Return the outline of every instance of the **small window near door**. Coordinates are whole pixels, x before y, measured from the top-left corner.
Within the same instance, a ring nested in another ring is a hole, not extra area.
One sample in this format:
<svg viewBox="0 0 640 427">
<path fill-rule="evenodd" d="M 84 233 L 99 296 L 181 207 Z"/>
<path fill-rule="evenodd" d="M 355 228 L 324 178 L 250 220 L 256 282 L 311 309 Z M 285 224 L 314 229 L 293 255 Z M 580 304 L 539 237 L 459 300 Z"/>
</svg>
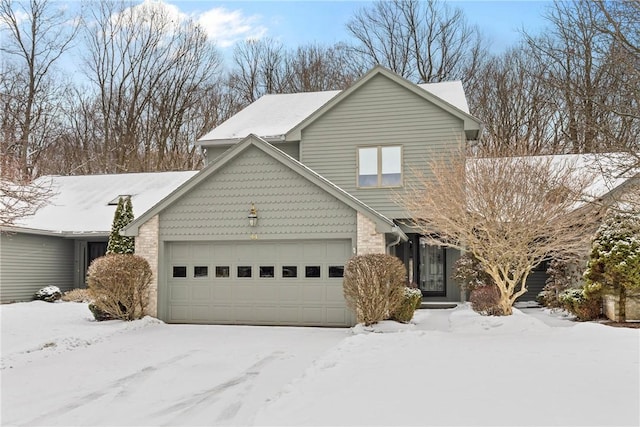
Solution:
<svg viewBox="0 0 640 427">
<path fill-rule="evenodd" d="M 297 278 L 297 266 L 283 266 L 282 269 L 282 277 L 285 278 Z"/>
<path fill-rule="evenodd" d="M 275 276 L 275 268 L 272 266 L 260 266 L 259 268 L 259 272 L 260 278 L 274 278 Z"/>
<path fill-rule="evenodd" d="M 321 276 L 321 270 L 320 266 L 306 266 L 305 269 L 305 277 L 308 278 L 320 278 Z"/>
<path fill-rule="evenodd" d="M 187 267 L 185 266 L 173 266 L 173 278 L 186 278 L 187 276 Z"/>
<path fill-rule="evenodd" d="M 215 271 L 215 277 L 218 278 L 229 278 L 230 276 L 230 267 L 228 266 L 216 266 Z"/>
<path fill-rule="evenodd" d="M 204 278 L 208 277 L 208 266 L 194 266 L 194 277 L 197 278 Z"/>
<path fill-rule="evenodd" d="M 240 278 L 251 278 L 252 276 L 252 267 L 250 266 L 238 266 L 237 269 L 237 277 Z"/>
<path fill-rule="evenodd" d="M 328 274 L 330 278 L 342 278 L 344 275 L 344 266 L 329 266 L 328 270 Z"/>
</svg>

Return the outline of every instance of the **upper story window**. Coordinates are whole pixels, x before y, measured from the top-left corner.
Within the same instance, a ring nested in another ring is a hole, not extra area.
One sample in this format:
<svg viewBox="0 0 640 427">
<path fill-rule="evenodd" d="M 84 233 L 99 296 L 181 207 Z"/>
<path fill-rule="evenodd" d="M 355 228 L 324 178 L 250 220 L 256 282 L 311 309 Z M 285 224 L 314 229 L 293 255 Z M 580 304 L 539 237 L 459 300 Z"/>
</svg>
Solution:
<svg viewBox="0 0 640 427">
<path fill-rule="evenodd" d="M 362 147 L 358 148 L 358 187 L 393 187 L 402 185 L 402 146 L 378 146 L 376 147 Z"/>
</svg>

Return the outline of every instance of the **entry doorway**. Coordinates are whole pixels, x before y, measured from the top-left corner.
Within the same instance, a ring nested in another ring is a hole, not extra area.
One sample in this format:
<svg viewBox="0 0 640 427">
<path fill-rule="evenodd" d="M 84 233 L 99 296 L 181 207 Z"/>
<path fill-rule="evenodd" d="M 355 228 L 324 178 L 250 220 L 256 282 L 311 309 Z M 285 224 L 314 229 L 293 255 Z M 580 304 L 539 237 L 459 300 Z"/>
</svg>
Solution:
<svg viewBox="0 0 640 427">
<path fill-rule="evenodd" d="M 408 281 L 420 289 L 424 297 L 447 297 L 446 262 L 447 264 L 446 249 L 442 246 L 429 244 L 429 240 L 420 234 L 414 233 L 408 233 L 408 241 L 397 246 L 395 252 L 396 256 L 402 260 L 407 269 Z M 456 295 L 448 295 L 452 298 Z"/>
<path fill-rule="evenodd" d="M 420 237 L 419 242 L 419 286 L 424 296 L 446 296 L 445 268 L 446 256 L 445 248 L 441 246 L 429 245 L 424 237 Z"/>
</svg>

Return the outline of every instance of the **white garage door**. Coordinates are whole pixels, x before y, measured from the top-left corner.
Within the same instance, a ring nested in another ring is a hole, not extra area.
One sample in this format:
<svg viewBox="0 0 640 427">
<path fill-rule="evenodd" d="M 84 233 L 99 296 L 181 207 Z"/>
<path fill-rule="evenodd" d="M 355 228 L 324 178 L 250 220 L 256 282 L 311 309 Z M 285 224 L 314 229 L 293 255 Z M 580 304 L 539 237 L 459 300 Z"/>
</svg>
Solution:
<svg viewBox="0 0 640 427">
<path fill-rule="evenodd" d="M 352 315 L 346 307 L 342 292 L 343 268 L 351 253 L 351 240 L 324 240 L 298 242 L 172 242 L 167 245 L 166 269 L 167 286 L 159 292 L 160 304 L 167 304 L 167 321 L 174 323 L 284 325 L 348 326 L 353 323 Z"/>
</svg>

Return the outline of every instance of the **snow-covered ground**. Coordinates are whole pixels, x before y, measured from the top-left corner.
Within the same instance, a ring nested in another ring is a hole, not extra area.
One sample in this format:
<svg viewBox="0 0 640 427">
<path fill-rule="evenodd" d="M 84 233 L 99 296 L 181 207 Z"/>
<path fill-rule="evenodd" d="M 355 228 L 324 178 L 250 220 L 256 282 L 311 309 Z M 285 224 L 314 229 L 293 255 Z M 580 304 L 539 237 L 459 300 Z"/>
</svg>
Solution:
<svg viewBox="0 0 640 427">
<path fill-rule="evenodd" d="M 86 304 L 33 302 L 0 306 L 1 332 L 1 425 L 447 425 L 640 425 L 640 329 L 612 328 L 595 323 L 577 323 L 537 308 L 518 309 L 512 317 L 481 317 L 465 306 L 447 310 L 419 310 L 409 326 L 386 321 L 374 328 L 335 329 L 270 327 L 170 325 L 148 318 L 134 322 L 94 322 Z"/>
</svg>

